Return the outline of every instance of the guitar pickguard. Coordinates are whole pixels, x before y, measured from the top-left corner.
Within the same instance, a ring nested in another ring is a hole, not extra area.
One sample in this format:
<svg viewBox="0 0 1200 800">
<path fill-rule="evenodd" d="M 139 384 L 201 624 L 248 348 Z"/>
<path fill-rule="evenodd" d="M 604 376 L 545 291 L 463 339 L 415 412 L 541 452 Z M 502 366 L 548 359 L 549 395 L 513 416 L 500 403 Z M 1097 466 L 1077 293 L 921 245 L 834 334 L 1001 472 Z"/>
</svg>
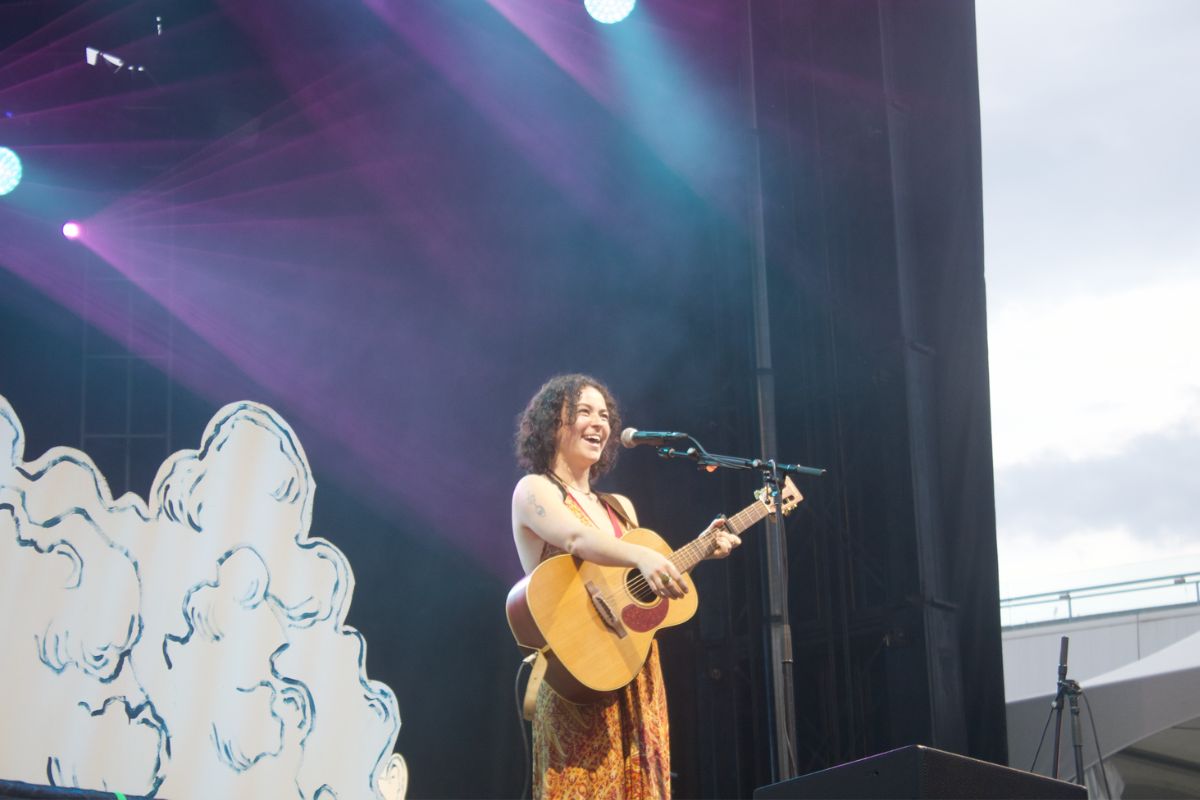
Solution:
<svg viewBox="0 0 1200 800">
<path fill-rule="evenodd" d="M 646 607 L 635 604 L 628 604 L 621 610 L 621 618 L 625 625 L 636 632 L 643 633 L 653 630 L 666 618 L 670 602 L 668 598 L 664 598 L 654 606 Z"/>
</svg>

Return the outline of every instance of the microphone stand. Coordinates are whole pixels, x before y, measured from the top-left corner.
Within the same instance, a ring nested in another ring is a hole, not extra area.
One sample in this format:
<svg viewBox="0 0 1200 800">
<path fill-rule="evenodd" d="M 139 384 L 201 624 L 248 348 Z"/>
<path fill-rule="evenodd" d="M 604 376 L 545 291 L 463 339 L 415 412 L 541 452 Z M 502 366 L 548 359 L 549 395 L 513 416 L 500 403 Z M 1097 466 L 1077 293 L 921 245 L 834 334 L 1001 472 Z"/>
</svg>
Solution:
<svg viewBox="0 0 1200 800">
<path fill-rule="evenodd" d="M 1064 697 L 1069 705 L 1071 716 L 1071 730 L 1075 767 L 1075 784 L 1085 785 L 1083 774 L 1082 739 L 1078 696 L 1083 691 L 1076 681 L 1067 679 L 1068 636 L 1062 636 L 1060 644 L 1060 655 L 1057 678 L 1057 692 L 1052 707 L 1055 718 L 1055 734 L 1053 750 L 1052 778 L 1059 778 L 1059 767 Z"/>
<path fill-rule="evenodd" d="M 771 701 L 768 707 L 768 725 L 772 732 L 772 775 L 775 782 L 796 776 L 794 679 L 793 674 L 793 650 L 788 612 L 786 568 L 787 564 L 781 514 L 774 513 L 769 516 L 766 543 L 764 598 L 767 622 L 766 659 L 769 671 Z M 772 459 L 753 459 L 708 453 L 692 436 L 686 436 L 691 445 L 684 451 L 668 446 L 656 448 L 659 456 L 665 458 L 685 458 L 695 461 L 700 468 L 710 472 L 720 468 L 760 471 L 766 496 L 770 498 L 775 513 L 781 508 L 781 472 L 819 476 L 827 470 L 795 464 L 781 464 Z"/>
<path fill-rule="evenodd" d="M 688 434 L 687 439 L 692 445 L 685 450 L 681 450 L 668 446 L 662 446 L 655 449 L 661 458 L 685 458 L 695 461 L 698 467 L 711 472 L 719 468 L 742 470 L 756 470 L 760 472 L 765 490 L 777 509 L 781 494 L 781 473 L 821 476 L 826 473 L 826 469 L 806 466 L 798 464 L 780 463 L 772 459 L 764 460 L 708 453 L 696 439 Z"/>
<path fill-rule="evenodd" d="M 762 473 L 765 485 L 769 487 L 772 482 L 778 490 L 780 472 L 820 476 L 826 473 L 827 469 L 804 466 L 797 464 L 779 463 L 772 459 L 765 460 L 707 453 L 694 437 L 686 436 L 692 446 L 684 450 L 666 446 L 655 448 L 658 455 L 664 458 L 685 458 L 695 461 L 700 468 L 712 471 L 718 468 L 749 470 L 757 470 Z M 771 496 L 777 500 L 778 493 Z"/>
</svg>

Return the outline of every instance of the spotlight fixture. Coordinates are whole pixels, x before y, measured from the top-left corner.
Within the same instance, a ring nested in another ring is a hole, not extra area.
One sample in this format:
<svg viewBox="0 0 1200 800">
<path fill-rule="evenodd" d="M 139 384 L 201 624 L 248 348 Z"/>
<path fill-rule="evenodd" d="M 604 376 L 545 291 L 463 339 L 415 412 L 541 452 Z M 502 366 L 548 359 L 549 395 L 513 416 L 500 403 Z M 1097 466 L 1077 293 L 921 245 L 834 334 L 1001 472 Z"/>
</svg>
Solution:
<svg viewBox="0 0 1200 800">
<path fill-rule="evenodd" d="M 82 228 L 78 222 L 72 221 L 67 221 L 62 227 L 62 232 L 65 237 L 70 240 L 78 239 L 82 233 Z"/>
<path fill-rule="evenodd" d="M 85 47 L 85 56 L 88 64 L 94 66 L 100 65 L 101 60 L 114 68 L 114 72 L 119 71 L 125 64 L 124 60 L 115 55 L 101 51 L 95 48 L 89 47 Z"/>
<path fill-rule="evenodd" d="M 6 147 L 0 146 L 0 196 L 4 196 L 15 190 L 21 181 L 23 170 L 21 161 L 16 152 Z"/>
<path fill-rule="evenodd" d="M 633 10 L 636 4 L 636 0 L 584 0 L 584 5 L 590 16 L 597 21 L 606 24 L 614 24 L 626 18 Z"/>
<path fill-rule="evenodd" d="M 144 66 L 127 64 L 125 60 L 114 54 L 108 53 L 92 47 L 85 47 L 85 56 L 87 64 L 93 66 L 108 65 L 114 73 L 120 72 L 123 68 L 131 72 L 145 72 Z"/>
</svg>

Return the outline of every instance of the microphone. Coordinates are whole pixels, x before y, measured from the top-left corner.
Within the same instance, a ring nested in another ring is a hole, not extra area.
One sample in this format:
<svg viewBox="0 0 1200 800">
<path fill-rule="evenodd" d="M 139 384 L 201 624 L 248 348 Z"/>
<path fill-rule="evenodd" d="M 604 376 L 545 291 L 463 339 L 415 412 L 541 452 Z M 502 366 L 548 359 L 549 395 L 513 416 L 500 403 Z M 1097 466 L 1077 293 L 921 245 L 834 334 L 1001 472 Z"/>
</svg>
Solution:
<svg viewBox="0 0 1200 800">
<path fill-rule="evenodd" d="M 620 436 L 621 444 L 628 449 L 640 445 L 663 445 L 677 440 L 690 438 L 688 434 L 680 432 L 646 431 L 641 431 L 631 427 L 623 430 Z"/>
</svg>

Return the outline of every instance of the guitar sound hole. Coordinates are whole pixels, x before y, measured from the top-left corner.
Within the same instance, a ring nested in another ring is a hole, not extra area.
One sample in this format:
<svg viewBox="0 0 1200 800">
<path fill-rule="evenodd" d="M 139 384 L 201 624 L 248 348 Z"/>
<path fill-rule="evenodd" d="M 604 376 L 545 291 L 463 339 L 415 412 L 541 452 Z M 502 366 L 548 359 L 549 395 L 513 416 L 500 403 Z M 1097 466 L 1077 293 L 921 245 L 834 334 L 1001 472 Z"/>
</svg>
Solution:
<svg viewBox="0 0 1200 800">
<path fill-rule="evenodd" d="M 652 604 L 658 599 L 652 588 L 646 582 L 639 571 L 635 569 L 626 573 L 625 582 L 627 589 L 639 603 Z"/>
</svg>

